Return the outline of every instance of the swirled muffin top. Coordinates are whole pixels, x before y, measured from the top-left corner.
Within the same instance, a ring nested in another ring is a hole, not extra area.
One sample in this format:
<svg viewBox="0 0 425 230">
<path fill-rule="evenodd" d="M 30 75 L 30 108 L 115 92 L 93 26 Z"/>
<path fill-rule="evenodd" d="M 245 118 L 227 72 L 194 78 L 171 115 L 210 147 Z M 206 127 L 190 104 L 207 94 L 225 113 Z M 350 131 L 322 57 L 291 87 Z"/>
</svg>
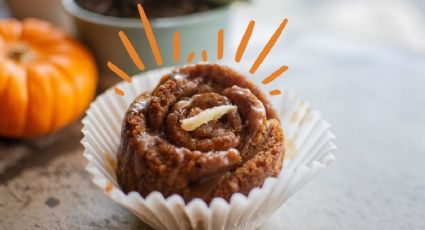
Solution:
<svg viewBox="0 0 425 230">
<path fill-rule="evenodd" d="M 238 192 L 247 195 L 252 188 L 261 186 L 267 177 L 277 176 L 282 166 L 284 151 L 284 135 L 275 112 L 266 98 L 255 85 L 231 69 L 214 64 L 200 64 L 177 69 L 164 76 L 152 92 L 145 92 L 135 99 L 128 110 L 123 121 L 122 140 L 118 154 L 117 179 L 124 192 L 137 191 L 144 197 L 153 191 L 160 191 L 165 197 L 175 194 L 181 195 L 186 202 L 199 197 L 207 202 L 216 197 L 222 197 L 228 201 L 233 193 Z"/>
</svg>

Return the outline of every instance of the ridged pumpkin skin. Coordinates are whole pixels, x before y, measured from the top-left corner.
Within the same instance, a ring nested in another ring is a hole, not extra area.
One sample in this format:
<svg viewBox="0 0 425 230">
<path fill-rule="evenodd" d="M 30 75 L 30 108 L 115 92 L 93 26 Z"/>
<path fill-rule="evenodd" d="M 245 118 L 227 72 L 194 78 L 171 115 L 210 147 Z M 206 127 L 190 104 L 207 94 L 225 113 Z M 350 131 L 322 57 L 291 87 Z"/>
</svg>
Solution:
<svg viewBox="0 0 425 230">
<path fill-rule="evenodd" d="M 53 27 L 49 23 L 35 19 L 26 19 L 22 21 L 11 19 L 7 20 L 0 20 L 0 136 L 19 138 L 31 138 L 46 134 L 57 130 L 76 120 L 84 111 L 94 97 L 97 80 L 97 72 L 94 60 L 90 53 L 78 42 L 61 31 Z"/>
</svg>

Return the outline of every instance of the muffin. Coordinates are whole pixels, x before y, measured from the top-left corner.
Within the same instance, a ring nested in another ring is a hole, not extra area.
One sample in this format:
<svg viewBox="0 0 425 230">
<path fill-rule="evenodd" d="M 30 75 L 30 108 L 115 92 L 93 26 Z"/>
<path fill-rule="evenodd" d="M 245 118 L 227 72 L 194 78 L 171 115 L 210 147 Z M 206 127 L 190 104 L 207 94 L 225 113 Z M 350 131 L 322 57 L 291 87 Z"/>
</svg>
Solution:
<svg viewBox="0 0 425 230">
<path fill-rule="evenodd" d="M 243 76 L 228 68 L 214 64 L 198 64 L 177 69 L 164 76 L 152 92 L 145 92 L 136 98 L 130 106 L 125 115 L 122 128 L 120 149 L 117 154 L 117 164 L 116 173 L 119 185 L 125 193 L 137 191 L 144 197 L 155 190 L 167 197 L 173 194 L 179 194 L 187 203 L 197 197 L 209 203 L 214 197 L 221 197 L 228 201 L 232 194 L 237 192 L 247 195 L 253 188 L 261 186 L 266 178 L 278 175 L 282 166 L 284 154 L 284 135 L 276 113 L 260 90 Z"/>
</svg>

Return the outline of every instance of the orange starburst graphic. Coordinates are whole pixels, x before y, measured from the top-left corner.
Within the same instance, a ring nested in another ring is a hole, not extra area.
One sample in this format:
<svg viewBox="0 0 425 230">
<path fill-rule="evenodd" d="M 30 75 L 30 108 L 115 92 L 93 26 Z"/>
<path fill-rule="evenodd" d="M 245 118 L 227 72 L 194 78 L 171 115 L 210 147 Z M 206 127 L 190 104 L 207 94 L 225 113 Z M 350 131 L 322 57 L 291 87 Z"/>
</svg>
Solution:
<svg viewBox="0 0 425 230">
<path fill-rule="evenodd" d="M 249 71 L 250 74 L 254 74 L 259 68 L 279 38 L 288 23 L 288 19 L 285 18 L 278 27 L 255 59 Z M 141 4 L 138 4 L 138 9 L 140 16 L 141 23 L 145 29 L 146 35 L 153 55 L 158 66 L 163 66 L 163 59 L 154 34 L 145 12 Z M 239 63 L 242 59 L 249 42 L 255 26 L 255 20 L 250 20 L 240 41 L 234 58 L 235 62 Z M 144 64 L 131 42 L 123 31 L 119 31 L 118 35 L 131 59 L 137 68 L 141 71 L 145 70 Z M 173 55 L 174 65 L 179 62 L 181 53 L 180 38 L 180 31 L 175 31 L 173 38 Z M 216 56 L 218 60 L 222 59 L 224 55 L 224 29 L 219 29 L 217 32 L 217 51 Z M 268 76 L 263 79 L 262 84 L 269 84 L 279 77 L 288 70 L 288 66 L 285 65 L 276 70 Z M 131 77 L 123 70 L 111 62 L 107 63 L 108 68 L 118 76 L 131 84 Z M 202 61 L 206 62 L 209 58 L 208 50 L 202 50 L 201 54 L 200 54 Z M 189 52 L 186 58 L 187 65 L 192 62 L 196 55 L 194 52 Z M 280 95 L 282 92 L 278 89 L 269 90 L 269 95 Z M 124 91 L 116 87 L 114 89 L 117 95 L 123 96 L 125 95 Z"/>
</svg>

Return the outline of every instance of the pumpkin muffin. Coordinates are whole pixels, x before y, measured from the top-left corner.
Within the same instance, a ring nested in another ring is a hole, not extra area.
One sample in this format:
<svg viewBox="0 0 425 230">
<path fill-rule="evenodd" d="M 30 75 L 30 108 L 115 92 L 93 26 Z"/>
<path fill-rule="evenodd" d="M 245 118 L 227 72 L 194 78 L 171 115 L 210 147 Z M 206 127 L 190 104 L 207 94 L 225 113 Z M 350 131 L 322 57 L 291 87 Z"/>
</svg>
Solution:
<svg viewBox="0 0 425 230">
<path fill-rule="evenodd" d="M 154 191 L 159 191 L 166 197 L 177 193 L 187 202 L 195 198 L 200 198 L 209 203 L 215 196 L 229 200 L 232 194 L 238 192 L 247 195 L 251 189 L 261 186 L 267 177 L 277 176 L 282 167 L 284 152 L 284 135 L 275 111 L 265 97 L 254 84 L 238 73 L 228 68 L 214 64 L 200 64 L 177 69 L 164 76 L 152 92 L 146 92 L 137 97 L 130 106 L 124 118 L 122 130 L 122 140 L 118 154 L 117 179 L 124 192 L 138 191 L 143 197 Z"/>
</svg>

